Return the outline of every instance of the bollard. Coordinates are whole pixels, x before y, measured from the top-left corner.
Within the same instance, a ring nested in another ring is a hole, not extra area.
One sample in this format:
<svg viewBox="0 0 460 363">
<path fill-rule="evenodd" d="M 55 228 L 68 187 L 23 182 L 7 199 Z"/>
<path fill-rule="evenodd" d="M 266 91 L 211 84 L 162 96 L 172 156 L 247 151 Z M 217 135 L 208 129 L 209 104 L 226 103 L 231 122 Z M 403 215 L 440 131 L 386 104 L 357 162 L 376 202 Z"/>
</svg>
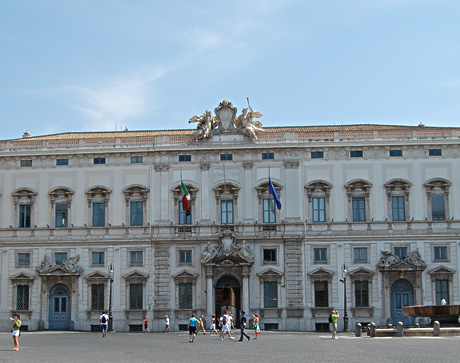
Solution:
<svg viewBox="0 0 460 363">
<path fill-rule="evenodd" d="M 376 325 L 375 323 L 371 323 L 370 326 L 370 337 L 376 337 Z"/>
<path fill-rule="evenodd" d="M 372 324 L 369 324 L 366 326 L 367 336 L 370 336 L 370 325 Z"/>
<path fill-rule="evenodd" d="M 404 335 L 404 326 L 402 322 L 398 322 L 397 331 L 397 337 L 403 337 Z"/>
<path fill-rule="evenodd" d="M 440 336 L 440 325 L 439 321 L 435 321 L 433 324 L 433 330 L 434 336 Z"/>
<path fill-rule="evenodd" d="M 355 337 L 361 337 L 362 333 L 362 327 L 360 323 L 356 323 L 355 326 Z"/>
</svg>

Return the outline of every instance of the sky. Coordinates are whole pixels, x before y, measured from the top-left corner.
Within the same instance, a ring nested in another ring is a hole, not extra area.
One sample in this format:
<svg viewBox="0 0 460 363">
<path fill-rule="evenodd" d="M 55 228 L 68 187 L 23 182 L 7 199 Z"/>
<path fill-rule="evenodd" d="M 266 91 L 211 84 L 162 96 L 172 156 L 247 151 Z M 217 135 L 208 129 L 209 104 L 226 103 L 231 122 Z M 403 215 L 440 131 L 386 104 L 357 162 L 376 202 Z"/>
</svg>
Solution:
<svg viewBox="0 0 460 363">
<path fill-rule="evenodd" d="M 374 124 L 417 125 L 421 122 L 428 126 L 460 126 L 460 1 L 452 0 L 116 0 L 0 0 L 0 139 L 20 138 L 26 130 L 33 136 L 69 132 L 90 131 L 194 129 L 197 124 L 187 124 L 190 117 L 215 109 L 224 98 L 230 100 L 240 113 L 250 99 L 251 106 L 262 114 L 263 127 L 284 126 Z"/>
</svg>

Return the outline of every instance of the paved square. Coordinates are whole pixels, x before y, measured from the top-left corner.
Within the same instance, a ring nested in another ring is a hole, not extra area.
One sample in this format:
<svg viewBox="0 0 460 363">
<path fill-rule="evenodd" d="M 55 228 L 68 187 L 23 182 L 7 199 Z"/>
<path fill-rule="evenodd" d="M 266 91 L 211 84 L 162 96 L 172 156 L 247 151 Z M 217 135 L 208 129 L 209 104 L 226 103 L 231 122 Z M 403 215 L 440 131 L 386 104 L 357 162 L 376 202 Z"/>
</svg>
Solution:
<svg viewBox="0 0 460 363">
<path fill-rule="evenodd" d="M 79 332 L 23 332 L 20 338 L 20 352 L 12 352 L 13 344 L 10 332 L 0 332 L 0 362 L 97 362 L 101 361 L 112 362 L 221 362 L 258 362 L 262 363 L 279 362 L 287 363 L 296 362 L 408 362 L 458 362 L 460 358 L 460 336 L 440 337 L 370 338 L 369 337 L 355 338 L 353 334 L 339 333 L 339 340 L 332 340 L 327 333 L 271 332 L 263 331 L 259 340 L 239 342 L 239 330 L 234 330 L 235 340 L 219 341 L 215 335 L 197 335 L 195 343 L 189 343 L 188 335 L 184 332 L 164 333 L 109 333 L 108 338 L 102 338 L 99 333 Z M 254 337 L 253 331 L 249 331 L 250 336 Z"/>
</svg>

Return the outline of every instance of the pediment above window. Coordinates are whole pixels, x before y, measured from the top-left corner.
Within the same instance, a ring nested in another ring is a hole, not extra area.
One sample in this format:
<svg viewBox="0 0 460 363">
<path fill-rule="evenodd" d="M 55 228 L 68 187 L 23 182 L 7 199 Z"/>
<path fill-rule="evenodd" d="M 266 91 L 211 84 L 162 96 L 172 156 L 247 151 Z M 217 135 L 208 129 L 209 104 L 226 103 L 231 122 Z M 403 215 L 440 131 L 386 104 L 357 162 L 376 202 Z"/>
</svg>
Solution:
<svg viewBox="0 0 460 363">
<path fill-rule="evenodd" d="M 270 268 L 262 272 L 256 274 L 258 275 L 260 280 L 264 282 L 280 282 L 280 281 L 283 276 L 284 275 L 280 272 Z"/>
<path fill-rule="evenodd" d="M 176 283 L 196 283 L 196 281 L 198 277 L 198 275 L 184 270 L 184 271 L 181 272 L 172 276 Z"/>
<path fill-rule="evenodd" d="M 445 266 L 439 266 L 427 272 L 432 276 L 433 279 L 445 279 L 452 280 L 453 276 L 456 272 L 456 271 Z"/>
<path fill-rule="evenodd" d="M 98 271 L 97 271 L 90 274 L 85 277 L 88 280 L 106 280 L 110 277 L 106 274 L 102 273 Z"/>
<path fill-rule="evenodd" d="M 124 279 L 132 281 L 133 280 L 146 280 L 148 279 L 148 275 L 145 274 L 138 271 L 132 271 L 132 272 L 123 276 Z"/>
<path fill-rule="evenodd" d="M 315 281 L 331 281 L 334 275 L 334 273 L 323 268 L 320 268 L 316 270 L 307 274 L 310 278 L 311 279 Z"/>
<path fill-rule="evenodd" d="M 25 273 L 22 272 L 10 277 L 10 281 L 11 280 L 15 282 L 21 282 L 26 283 L 31 282 L 36 278 Z"/>
</svg>

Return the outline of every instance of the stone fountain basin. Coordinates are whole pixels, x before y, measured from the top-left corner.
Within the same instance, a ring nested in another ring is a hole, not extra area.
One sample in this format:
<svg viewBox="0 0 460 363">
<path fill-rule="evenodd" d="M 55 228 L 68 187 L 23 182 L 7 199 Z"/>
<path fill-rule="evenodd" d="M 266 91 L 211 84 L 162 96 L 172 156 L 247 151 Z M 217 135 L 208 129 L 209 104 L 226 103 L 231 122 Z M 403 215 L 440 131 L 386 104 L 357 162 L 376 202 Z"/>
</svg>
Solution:
<svg viewBox="0 0 460 363">
<path fill-rule="evenodd" d="M 422 317 L 445 316 L 460 316 L 460 305 L 417 305 L 413 306 L 407 306 L 402 308 L 403 312 L 406 316 L 413 317 Z"/>
</svg>

